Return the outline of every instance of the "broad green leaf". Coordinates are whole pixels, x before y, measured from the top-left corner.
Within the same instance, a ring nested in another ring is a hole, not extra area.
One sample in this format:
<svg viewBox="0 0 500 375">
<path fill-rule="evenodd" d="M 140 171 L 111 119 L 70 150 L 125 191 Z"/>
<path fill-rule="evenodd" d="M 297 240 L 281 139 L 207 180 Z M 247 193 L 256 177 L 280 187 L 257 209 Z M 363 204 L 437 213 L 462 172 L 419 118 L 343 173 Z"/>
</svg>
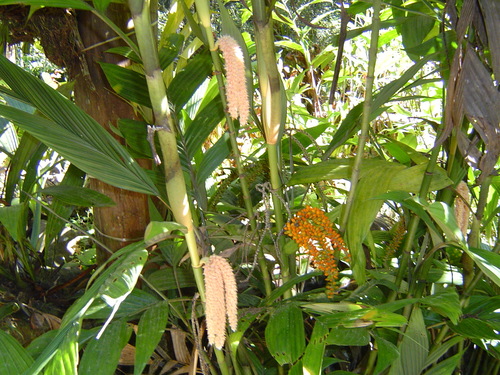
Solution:
<svg viewBox="0 0 500 375">
<path fill-rule="evenodd" d="M 429 205 L 424 207 L 433 219 L 439 226 L 449 240 L 457 242 L 465 246 L 465 239 L 458 225 L 452 208 L 449 207 L 446 203 L 442 202 L 434 202 Z"/>
<path fill-rule="evenodd" d="M 460 317 L 462 313 L 460 303 L 459 296 L 454 288 L 447 288 L 445 291 L 424 297 L 420 299 L 420 303 L 427 306 L 431 307 L 435 311 L 441 315 L 450 319 L 453 324 L 457 324 Z"/>
<path fill-rule="evenodd" d="M 468 338 L 477 339 L 483 339 L 498 340 L 498 333 L 495 329 L 494 325 L 489 322 L 485 320 L 474 318 L 465 318 L 456 325 L 450 325 L 453 331 L 464 337 Z"/>
<path fill-rule="evenodd" d="M 104 72 L 109 83 L 115 92 L 122 97 L 135 103 L 151 108 L 151 101 L 150 99 L 145 75 L 131 69 L 119 66 L 115 64 L 100 62 L 100 65 Z"/>
<path fill-rule="evenodd" d="M 377 363 L 375 369 L 374 374 L 379 374 L 382 372 L 399 358 L 399 353 L 398 348 L 394 344 L 378 335 L 375 336 L 375 341 L 377 348 Z"/>
<path fill-rule="evenodd" d="M 126 298 L 121 304 L 115 315 L 116 319 L 125 317 L 129 319 L 133 318 L 142 314 L 145 310 L 159 302 L 159 299 L 154 295 L 140 289 L 135 288 Z M 88 311 L 84 318 L 93 319 L 107 319 L 113 309 L 107 305 L 103 300 L 96 300 L 88 310 Z"/>
<path fill-rule="evenodd" d="M 112 185 L 126 189 L 141 192 L 148 194 L 158 195 L 158 190 L 143 170 L 117 141 L 100 125 L 72 102 L 39 80 L 15 65 L 4 57 L 0 55 L 0 76 L 10 87 L 15 92 L 31 105 L 37 108 L 46 118 L 40 116 L 32 115 L 8 106 L 0 105 L 0 116 L 7 118 L 32 134 L 85 172 Z"/>
<path fill-rule="evenodd" d="M 77 374 L 77 368 L 79 356 L 78 353 L 79 349 L 78 338 L 81 327 L 81 322 L 76 321 L 67 326 L 68 332 L 63 337 L 53 354 L 53 356 L 48 363 L 45 369 L 44 373 L 49 375 L 62 374 L 60 375 L 69 374 Z"/>
<path fill-rule="evenodd" d="M 384 201 L 377 200 L 372 198 L 388 191 L 391 185 L 391 181 L 400 173 L 407 168 L 399 163 L 388 163 L 384 161 L 380 161 L 377 163 L 370 163 L 371 168 L 364 167 L 361 171 L 360 176 L 354 195 L 354 199 L 347 224 L 344 238 L 351 255 L 351 265 L 355 279 L 361 285 L 365 283 L 366 279 L 366 261 L 363 246 L 363 242 L 366 238 L 372 224 Z"/>
<path fill-rule="evenodd" d="M 130 119 L 118 119 L 118 128 L 121 135 L 125 138 L 127 146 L 136 153 L 137 157 L 147 158 L 152 159 L 152 153 L 151 146 L 148 140 L 148 131 L 146 122 Z"/>
<path fill-rule="evenodd" d="M 423 374 L 425 375 L 452 375 L 457 367 L 459 366 L 461 359 L 463 355 L 463 352 L 460 352 L 451 357 L 448 358 L 440 362 L 435 366 L 430 369 Z"/>
<path fill-rule="evenodd" d="M 116 270 L 121 267 L 123 268 L 123 263 L 129 260 L 128 256 L 137 252 L 144 248 L 144 242 L 139 242 L 127 246 L 114 253 L 109 260 L 111 262 L 109 266 L 103 265 L 93 275 L 89 283 L 91 285 L 83 295 L 69 307 L 64 316 L 60 328 L 55 336 L 36 359 L 29 369 L 24 372 L 23 375 L 29 375 L 38 374 L 43 368 L 53 357 L 58 351 L 60 347 L 67 346 L 65 354 L 69 355 L 71 347 L 66 340 L 66 336 L 77 337 L 79 332 L 80 322 L 96 298 L 100 296 L 100 291 L 104 284 L 108 285 L 118 280 L 115 277 Z"/>
<path fill-rule="evenodd" d="M 320 374 L 322 370 L 323 366 L 323 359 L 328 336 L 329 336 L 329 330 L 327 326 L 318 321 L 316 321 L 308 343 L 302 358 L 302 368 L 303 372 L 300 374 Z"/>
<path fill-rule="evenodd" d="M 427 358 L 425 365 L 427 367 L 435 363 L 453 347 L 458 344 L 465 340 L 465 338 L 460 336 L 455 336 L 436 347 L 436 346 L 432 349 Z"/>
<path fill-rule="evenodd" d="M 122 320 L 118 320 L 109 325 L 109 326 L 102 336 L 98 339 L 94 337 L 88 343 L 84 351 L 79 368 L 78 375 L 92 375 L 96 374 L 103 375 L 114 375 L 119 361 L 122 350 L 127 343 L 132 333 L 132 326 Z"/>
<path fill-rule="evenodd" d="M 212 72 L 212 63 L 208 51 L 203 51 L 192 57 L 184 69 L 175 76 L 167 88 L 167 95 L 176 113 L 179 113 L 180 111 L 189 100 L 201 84 L 209 77 Z"/>
<path fill-rule="evenodd" d="M 403 8 L 397 7 L 393 7 L 392 10 L 395 18 L 400 18 L 404 20 L 401 24 L 397 26 L 397 30 L 400 32 L 405 49 L 409 49 L 421 45 L 429 34 L 433 29 L 436 21 L 427 4 L 420 2 L 416 2 L 414 3 L 410 3 Z M 413 61 L 417 60 L 419 56 L 414 54 L 408 53 L 408 55 Z M 403 2 L 395 1 L 393 5 L 398 5 L 403 4 Z M 421 53 L 425 54 L 426 50 Z"/>
<path fill-rule="evenodd" d="M 137 333 L 134 371 L 134 375 L 140 375 L 144 369 L 163 334 L 168 321 L 169 307 L 168 301 L 161 301 L 151 307 L 142 315 L 138 325 L 138 329 Z"/>
<path fill-rule="evenodd" d="M 56 186 L 52 186 L 39 190 L 42 195 L 51 196 L 58 199 L 64 204 L 83 207 L 98 207 L 111 206 L 116 205 L 114 201 L 105 195 L 94 190 L 87 188 L 77 186 L 65 185 L 58 185 Z"/>
<path fill-rule="evenodd" d="M 175 268 L 166 268 L 155 271 L 150 274 L 147 278 L 150 283 L 156 288 L 161 291 L 168 290 L 176 290 L 180 284 L 184 287 L 192 287 L 196 285 L 193 274 L 192 270 L 187 269 L 179 267 Z"/>
<path fill-rule="evenodd" d="M 417 307 L 415 307 L 412 312 L 408 325 L 399 348 L 400 356 L 393 365 L 388 375 L 398 375 L 402 374 L 409 375 L 420 375 L 425 365 L 425 363 L 429 349 L 429 344 L 427 336 L 427 332 L 421 309 Z"/>
<path fill-rule="evenodd" d="M 147 226 L 145 232 L 144 239 L 146 246 L 150 246 L 164 240 L 169 237 L 172 231 L 177 230 L 185 233 L 186 229 L 184 225 L 179 224 L 175 222 L 163 222 L 151 221 Z"/>
<path fill-rule="evenodd" d="M 214 170 L 220 166 L 222 162 L 227 158 L 231 151 L 230 141 L 228 133 L 224 133 L 218 141 L 205 153 L 202 161 L 199 165 L 198 170 L 198 182 L 203 183 L 211 175 Z"/>
<path fill-rule="evenodd" d="M 26 208 L 26 204 L 16 204 L 18 205 L 6 206 L 0 206 L 0 222 L 5 228 L 15 241 L 18 242 L 25 238 L 26 224 L 27 215 Z"/>
<path fill-rule="evenodd" d="M 31 364 L 33 360 L 26 350 L 17 340 L 2 330 L 0 330 L 0 374 L 10 375 L 11 374 L 22 374 Z"/>
<path fill-rule="evenodd" d="M 364 346 L 369 344 L 370 340 L 370 336 L 368 328 L 364 327 L 354 328 L 346 328 L 342 326 L 338 326 L 331 329 L 330 334 L 327 339 L 327 343 L 331 345 L 346 346 Z"/>
<path fill-rule="evenodd" d="M 483 272 L 498 286 L 500 286 L 500 255 L 491 251 L 486 250 L 477 248 L 469 248 L 465 247 L 464 250 L 474 261 Z"/>
<path fill-rule="evenodd" d="M 279 308 L 272 313 L 267 324 L 265 331 L 265 338 L 269 352 L 280 365 L 291 364 L 295 363 L 302 355 L 306 346 L 305 342 L 304 323 L 301 309 L 295 305 L 291 304 L 287 304 Z"/>
<path fill-rule="evenodd" d="M 185 141 L 189 156 L 193 157 L 207 139 L 207 138 L 221 121 L 224 118 L 225 114 L 220 95 L 218 95 L 198 112 L 184 134 Z"/>
<path fill-rule="evenodd" d="M 113 311 L 97 336 L 99 338 L 116 313 L 120 305 L 130 293 L 133 289 L 147 259 L 148 253 L 144 248 L 133 252 L 124 258 L 116 269 L 106 280 L 99 289 L 100 298 L 110 306 L 113 307 Z"/>
</svg>

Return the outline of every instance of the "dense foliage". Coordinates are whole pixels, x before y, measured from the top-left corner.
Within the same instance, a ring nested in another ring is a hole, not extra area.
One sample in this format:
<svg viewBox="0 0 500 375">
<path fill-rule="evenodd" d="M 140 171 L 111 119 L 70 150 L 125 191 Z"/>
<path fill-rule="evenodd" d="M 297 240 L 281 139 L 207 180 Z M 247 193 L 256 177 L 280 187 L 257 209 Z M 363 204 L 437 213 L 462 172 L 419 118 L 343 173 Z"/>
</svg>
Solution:
<svg viewBox="0 0 500 375">
<path fill-rule="evenodd" d="M 111 1 L 0 1 L 3 42 L 19 42 L 22 27 L 35 34 L 27 19 L 41 13 L 38 26 L 64 9 L 61 34 L 73 35 L 81 12 L 89 12 L 109 26 L 125 44 L 107 51 L 131 62 L 123 65 L 98 61 L 111 90 L 134 108 L 136 118 L 122 118 L 108 130 L 75 104 L 71 93 L 74 65 L 66 70 L 69 83 L 62 77 L 41 79 L 4 57 L 0 57 L 2 135 L 0 145 L 6 163 L 0 211 L 0 374 L 112 374 L 117 373 L 184 374 L 497 374 L 500 370 L 500 297 L 499 214 L 500 94 L 497 81 L 500 74 L 500 8 L 495 0 L 433 1 L 326 1 L 232 2 L 197 0 L 162 2 L 128 0 L 135 32 L 123 31 L 107 16 Z M 95 264 L 95 247 L 106 250 L 92 227 L 91 210 L 114 204 L 110 198 L 87 187 L 91 178 L 125 190 L 148 195 L 150 222 L 141 238 L 113 253 L 104 264 Z M 95 243 L 63 257 L 60 246 L 70 229 Z M 19 323 L 28 316 L 35 337 L 27 338 Z"/>
</svg>

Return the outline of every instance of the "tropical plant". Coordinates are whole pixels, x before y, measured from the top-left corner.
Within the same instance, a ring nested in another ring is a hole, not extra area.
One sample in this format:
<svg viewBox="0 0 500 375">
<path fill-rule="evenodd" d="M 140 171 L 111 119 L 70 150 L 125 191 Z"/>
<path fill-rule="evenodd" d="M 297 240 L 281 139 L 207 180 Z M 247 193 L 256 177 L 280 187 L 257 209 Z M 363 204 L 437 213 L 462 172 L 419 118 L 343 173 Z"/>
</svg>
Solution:
<svg viewBox="0 0 500 375">
<path fill-rule="evenodd" d="M 3 258 L 23 265 L 27 276 L 5 266 L 1 274 L 18 276 L 19 283 L 38 277 L 33 258 L 41 252 L 44 267 L 54 266 L 50 245 L 74 207 L 111 203 L 83 185 L 83 174 L 122 189 L 147 195 L 150 221 L 141 239 L 114 252 L 93 271 L 85 289 L 67 309 L 58 325 L 24 347 L 8 333 L 0 330 L 0 374 L 112 374 L 125 363 L 125 353 L 133 351 L 133 373 L 292 374 L 494 374 L 500 371 L 500 354 L 498 349 L 500 265 L 499 247 L 499 133 L 497 80 L 500 11 L 493 0 L 454 2 L 403 1 L 327 4 L 334 9 L 315 14 L 327 2 L 269 2 L 254 0 L 240 6 L 203 0 L 172 2 L 159 29 L 156 2 L 129 0 L 127 5 L 134 24 L 133 38 L 113 21 L 110 1 L 0 1 L 0 8 L 27 4 L 31 16 L 43 5 L 91 14 L 101 20 L 124 44 L 107 50 L 128 64 L 99 63 L 112 91 L 135 110 L 133 115 L 120 119 L 112 130 L 119 140 L 73 102 L 4 57 L 0 57 L 1 97 L 0 114 L 20 138 L 18 147 L 7 152 L 11 162 L 1 211 Z M 70 164 L 60 185 L 46 188 L 37 166 L 46 151 Z M 34 312 L 28 302 L 0 303 L 0 317 L 13 316 L 19 308 Z M 44 212 L 53 223 L 43 247 L 36 242 Z M 28 212 L 34 219 L 35 236 L 25 233 Z M 80 205 L 74 196 L 88 197 Z M 50 205 L 43 194 L 55 197 Z"/>
</svg>

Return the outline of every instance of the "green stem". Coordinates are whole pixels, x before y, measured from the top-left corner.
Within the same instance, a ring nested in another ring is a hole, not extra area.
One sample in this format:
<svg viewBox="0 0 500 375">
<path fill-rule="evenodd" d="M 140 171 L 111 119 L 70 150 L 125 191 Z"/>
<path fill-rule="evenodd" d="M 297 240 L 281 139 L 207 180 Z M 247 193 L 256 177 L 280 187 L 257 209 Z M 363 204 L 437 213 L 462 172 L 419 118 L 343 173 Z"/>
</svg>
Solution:
<svg viewBox="0 0 500 375">
<path fill-rule="evenodd" d="M 267 6 L 265 0 L 252 0 L 253 16 L 255 32 L 257 63 L 257 71 L 262 102 L 262 113 L 261 117 L 266 143 L 271 180 L 272 194 L 277 234 L 283 230 L 284 222 L 282 199 L 282 186 L 280 176 L 280 157 L 278 146 L 285 119 L 286 100 L 280 74 L 277 67 L 274 42 L 274 34 L 272 18 L 272 8 Z M 288 281 L 295 264 L 296 254 L 291 254 L 287 257 L 283 256 L 280 260 L 282 271 L 283 282 Z M 284 248 L 284 239 L 281 235 L 278 239 L 279 250 Z M 284 295 L 285 299 L 291 297 L 293 293 L 289 289 Z"/>
<path fill-rule="evenodd" d="M 388 297 L 388 302 L 394 301 L 396 297 L 402 281 L 409 265 L 413 244 L 420 220 L 416 214 L 413 214 L 408 225 L 408 229 L 403 246 L 401 260 L 395 282 L 397 288 L 390 293 Z M 419 199 L 425 199 L 429 190 L 432 179 L 432 177 L 437 165 L 437 161 L 439 154 L 440 146 L 434 146 L 422 182 L 419 193 Z M 427 275 L 420 275 L 420 277 L 424 277 Z"/>
<path fill-rule="evenodd" d="M 150 13 L 149 1 L 135 0 L 128 0 L 134 22 L 139 48 L 143 63 L 156 126 L 158 130 L 158 136 L 162 151 L 166 182 L 166 188 L 171 210 L 176 221 L 186 227 L 185 237 L 200 298 L 205 302 L 205 294 L 202 271 L 198 249 L 185 181 L 177 148 L 174 121 L 168 103 L 169 103 L 161 71 L 156 43 L 156 38 L 152 31 Z"/>
<path fill-rule="evenodd" d="M 363 106 L 363 113 L 361 125 L 361 132 L 358 139 L 357 150 L 352 170 L 350 190 L 346 202 L 340 228 L 341 232 L 344 232 L 348 222 L 351 210 L 355 197 L 356 189 L 360 175 L 360 170 L 364 152 L 365 144 L 368 137 L 370 122 L 374 81 L 375 77 L 375 69 L 377 57 L 380 25 L 380 20 L 381 0 L 374 0 L 373 3 L 372 30 L 369 51 L 369 56 L 367 74 L 365 85 L 365 98 Z"/>
<path fill-rule="evenodd" d="M 219 55 L 215 49 L 215 43 L 212 31 L 210 19 L 210 3 L 206 0 L 195 0 L 195 2 L 200 23 L 205 33 L 206 40 L 210 52 L 216 75 L 217 81 L 222 103 L 225 109 L 227 106 L 225 85 L 221 73 L 223 69 L 222 63 Z M 237 169 L 245 207 L 252 231 L 257 230 L 257 223 L 254 215 L 254 211 L 249 188 L 243 164 L 241 159 L 241 155 L 237 141 L 237 131 L 233 121 L 228 112 L 226 110 L 226 122 L 228 126 L 230 140 L 233 156 Z M 269 272 L 262 248 L 258 250 L 258 261 L 263 277 L 266 295 L 269 296 L 272 290 L 271 280 Z"/>
<path fill-rule="evenodd" d="M 223 351 L 218 349 L 215 349 L 215 353 L 217 358 L 217 361 L 219 365 L 220 371 L 222 375 L 229 375 L 230 373 L 229 369 L 225 360 L 225 357 Z"/>
</svg>

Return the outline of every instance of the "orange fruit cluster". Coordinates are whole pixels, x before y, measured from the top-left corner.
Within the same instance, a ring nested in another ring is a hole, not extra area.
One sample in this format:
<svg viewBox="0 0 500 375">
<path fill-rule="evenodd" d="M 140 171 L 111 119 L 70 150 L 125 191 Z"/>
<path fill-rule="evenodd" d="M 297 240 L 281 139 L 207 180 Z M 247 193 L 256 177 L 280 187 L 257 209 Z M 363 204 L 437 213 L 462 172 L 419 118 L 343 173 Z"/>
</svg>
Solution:
<svg viewBox="0 0 500 375">
<path fill-rule="evenodd" d="M 335 230 L 332 223 L 321 209 L 307 206 L 296 213 L 284 227 L 284 232 L 289 236 L 312 257 L 314 267 L 322 271 L 326 277 L 327 284 L 326 288 L 327 295 L 332 298 L 335 293 L 339 274 L 338 262 L 342 255 L 346 261 L 350 261 L 350 254 L 339 234 Z"/>
</svg>

